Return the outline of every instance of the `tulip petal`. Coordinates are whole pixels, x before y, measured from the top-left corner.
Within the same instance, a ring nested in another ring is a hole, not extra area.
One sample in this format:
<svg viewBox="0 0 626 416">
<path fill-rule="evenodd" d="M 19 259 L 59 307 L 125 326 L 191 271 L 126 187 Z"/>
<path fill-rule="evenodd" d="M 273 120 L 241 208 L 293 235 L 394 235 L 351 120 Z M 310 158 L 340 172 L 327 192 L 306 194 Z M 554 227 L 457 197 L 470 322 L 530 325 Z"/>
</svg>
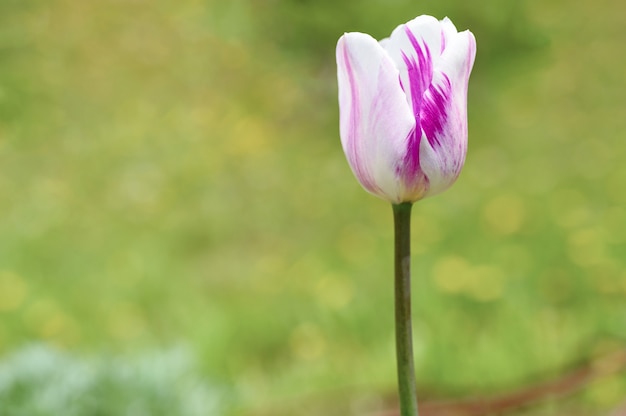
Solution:
<svg viewBox="0 0 626 416">
<path fill-rule="evenodd" d="M 443 35 L 440 22 L 432 16 L 419 16 L 411 21 L 396 28 L 388 39 L 384 40 L 382 44 L 394 61 L 400 72 L 401 83 L 415 116 L 418 117 L 422 96 L 432 79 L 434 62 L 441 52 Z"/>
<path fill-rule="evenodd" d="M 378 42 L 370 36 L 362 33 L 348 33 L 341 37 L 337 45 L 337 53 L 341 141 L 351 169 L 364 188 L 369 192 L 396 203 L 404 201 L 404 187 L 398 177 L 398 171 L 406 150 L 406 139 L 415 128 L 415 118 L 407 102 L 399 81 L 399 73 L 392 60 Z"/>
<path fill-rule="evenodd" d="M 429 181 L 430 185 L 427 195 L 431 196 L 446 189 L 456 180 L 464 163 L 467 149 L 467 88 L 469 77 L 475 56 L 475 40 L 471 32 L 467 31 L 455 34 L 446 34 L 446 46 L 434 70 L 432 84 L 424 95 L 422 111 L 420 118 L 424 141 L 420 142 L 420 164 Z"/>
<path fill-rule="evenodd" d="M 447 17 L 440 21 L 443 35 L 441 49 L 442 54 L 450 40 L 450 39 L 458 34 L 458 30 L 451 20 Z"/>
<path fill-rule="evenodd" d="M 436 69 L 447 74 L 453 84 L 457 84 L 467 89 L 469 78 L 474 62 L 476 51 L 476 42 L 473 34 L 467 30 L 450 36 L 447 39 L 448 45 L 437 62 Z"/>
</svg>

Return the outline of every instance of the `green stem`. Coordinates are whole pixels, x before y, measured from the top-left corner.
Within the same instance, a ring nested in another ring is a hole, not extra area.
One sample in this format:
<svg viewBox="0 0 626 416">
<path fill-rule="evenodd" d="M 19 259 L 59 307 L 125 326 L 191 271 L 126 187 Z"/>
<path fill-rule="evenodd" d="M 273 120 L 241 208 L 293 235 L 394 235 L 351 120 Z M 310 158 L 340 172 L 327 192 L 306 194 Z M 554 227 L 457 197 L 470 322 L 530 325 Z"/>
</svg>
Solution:
<svg viewBox="0 0 626 416">
<path fill-rule="evenodd" d="M 418 412 L 412 342 L 411 305 L 410 274 L 410 220 L 412 203 L 393 204 L 394 221 L 395 253 L 394 261 L 395 267 L 395 312 L 396 346 L 398 381 L 401 416 L 417 416 Z"/>
</svg>

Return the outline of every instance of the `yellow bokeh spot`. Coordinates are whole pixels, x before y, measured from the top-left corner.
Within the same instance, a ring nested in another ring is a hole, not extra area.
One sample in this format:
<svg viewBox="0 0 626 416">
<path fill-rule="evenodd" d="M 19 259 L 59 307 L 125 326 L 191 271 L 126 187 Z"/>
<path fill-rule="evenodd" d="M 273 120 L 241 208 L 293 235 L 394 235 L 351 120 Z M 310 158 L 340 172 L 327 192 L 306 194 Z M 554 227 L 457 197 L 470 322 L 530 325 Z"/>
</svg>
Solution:
<svg viewBox="0 0 626 416">
<path fill-rule="evenodd" d="M 317 281 L 315 291 L 318 301 L 325 307 L 336 310 L 342 309 L 349 304 L 353 297 L 353 288 L 350 282 L 340 276 L 330 275 L 326 275 Z"/>
<path fill-rule="evenodd" d="M 304 282 L 308 278 L 317 277 L 325 272 L 324 267 L 319 257 L 314 255 L 313 253 L 307 253 L 298 259 L 286 270 L 285 275 L 299 276 L 299 280 Z"/>
<path fill-rule="evenodd" d="M 28 287 L 25 281 L 13 272 L 4 271 L 0 273 L 0 312 L 5 312 L 12 311 L 20 307 L 23 303 L 28 293 Z"/>
<path fill-rule="evenodd" d="M 230 134 L 227 145 L 228 151 L 234 155 L 256 155 L 266 150 L 269 146 L 268 137 L 269 139 L 268 126 L 260 119 L 248 116 L 242 116 L 239 120 L 235 122 L 233 130 Z"/>
<path fill-rule="evenodd" d="M 614 260 L 606 259 L 606 260 L 587 268 L 587 274 L 594 288 L 596 288 L 599 292 L 607 294 L 621 294 L 622 290 L 622 282 L 620 276 L 620 266 Z"/>
<path fill-rule="evenodd" d="M 32 303 L 25 312 L 24 319 L 28 327 L 38 334 L 42 339 L 49 339 L 66 344 L 71 344 L 77 342 L 79 335 L 79 331 L 72 317 L 65 313 L 53 299 L 39 299 Z"/>
<path fill-rule="evenodd" d="M 41 334 L 41 329 L 45 324 L 48 317 L 53 316 L 59 313 L 59 308 L 53 300 L 47 299 L 38 299 L 31 303 L 24 313 L 23 317 L 26 324 L 30 329 Z"/>
<path fill-rule="evenodd" d="M 504 289 L 504 276 L 501 270 L 492 266 L 478 266 L 473 268 L 470 275 L 469 283 L 466 289 L 468 295 L 476 300 L 486 302 L 495 300 L 501 297 Z"/>
<path fill-rule="evenodd" d="M 111 309 L 111 313 L 108 318 L 107 323 L 108 332 L 116 339 L 127 341 L 138 337 L 144 332 L 145 324 L 140 310 L 135 305 L 128 303 L 121 303 L 114 305 Z"/>
<path fill-rule="evenodd" d="M 588 392 L 588 394 L 593 401 L 601 405 L 617 405 L 623 398 L 626 387 L 622 379 L 618 376 L 613 376 L 598 381 L 592 384 Z"/>
<path fill-rule="evenodd" d="M 626 293 L 626 270 L 624 270 L 621 274 L 620 280 L 621 284 L 622 291 L 625 295 Z"/>
<path fill-rule="evenodd" d="M 447 293 L 454 294 L 461 294 L 481 302 L 493 301 L 501 297 L 503 293 L 505 280 L 503 271 L 497 267 L 486 265 L 473 266 L 469 264 L 462 258 L 450 256 L 442 259 L 437 262 L 433 269 L 433 277 L 438 288 Z"/>
<path fill-rule="evenodd" d="M 54 337 L 60 334 L 67 327 L 68 319 L 64 313 L 60 312 L 50 316 L 45 320 L 42 323 L 40 330 L 41 335 L 45 338 L 49 338 Z"/>
<path fill-rule="evenodd" d="M 326 349 L 326 339 L 317 326 L 311 323 L 304 323 L 295 328 L 290 337 L 290 346 L 295 356 L 303 360 L 313 360 L 322 356 Z"/>
<path fill-rule="evenodd" d="M 595 228 L 588 228 L 572 232 L 568 237 L 568 254 L 572 262 L 578 266 L 585 267 L 604 262 L 607 258 L 604 231 L 596 226 Z"/>
<path fill-rule="evenodd" d="M 581 225 L 588 221 L 591 216 L 591 212 L 587 206 L 587 202 L 585 196 L 579 191 L 570 189 L 566 189 L 553 194 L 549 203 L 549 207 L 556 223 L 563 228 L 573 228 Z"/>
<path fill-rule="evenodd" d="M 487 229 L 497 235 L 508 235 L 519 231 L 523 224 L 525 217 L 525 207 L 523 201 L 519 196 L 512 194 L 508 194 L 495 197 L 484 206 L 483 213 L 483 218 Z"/>
<path fill-rule="evenodd" d="M 454 256 L 441 258 L 434 266 L 433 271 L 433 276 L 436 284 L 442 291 L 450 293 L 459 293 L 466 287 L 470 272 L 470 265 L 462 258 Z"/>
<path fill-rule="evenodd" d="M 626 209 L 619 207 L 611 207 L 604 215 L 602 221 L 606 235 L 607 241 L 611 243 L 618 244 L 626 242 Z"/>
<path fill-rule="evenodd" d="M 267 276 L 275 276 L 283 273 L 286 268 L 287 270 L 287 264 L 284 257 L 275 253 L 267 253 L 258 258 L 255 264 L 255 268 L 259 273 L 260 275 Z M 272 248 L 276 251 L 281 251 L 275 249 L 277 248 L 274 244 Z"/>
</svg>

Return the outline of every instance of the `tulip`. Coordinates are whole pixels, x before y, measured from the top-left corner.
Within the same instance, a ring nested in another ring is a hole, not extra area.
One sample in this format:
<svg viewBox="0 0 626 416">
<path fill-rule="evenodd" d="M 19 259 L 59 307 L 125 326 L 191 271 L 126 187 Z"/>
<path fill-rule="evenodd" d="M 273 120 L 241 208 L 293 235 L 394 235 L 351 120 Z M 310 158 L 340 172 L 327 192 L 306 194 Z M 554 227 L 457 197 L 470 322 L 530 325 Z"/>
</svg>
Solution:
<svg viewBox="0 0 626 416">
<path fill-rule="evenodd" d="M 338 41 L 336 52 L 338 75 L 341 142 L 351 169 L 362 186 L 369 192 L 395 204 L 415 201 L 442 192 L 455 182 L 465 161 L 467 146 L 467 87 L 475 55 L 475 38 L 470 31 L 459 32 L 448 18 L 439 21 L 433 17 L 424 15 L 397 27 L 389 37 L 378 42 L 368 34 L 354 32 L 344 34 Z"/>
<path fill-rule="evenodd" d="M 464 163 L 467 149 L 467 91 L 470 73 L 474 62 L 476 46 L 474 35 L 470 31 L 459 32 L 448 17 L 440 21 L 430 16 L 420 16 L 395 28 L 390 37 L 379 42 L 367 34 L 353 32 L 344 34 L 338 41 L 336 53 L 338 73 L 341 142 L 349 164 L 356 178 L 367 191 L 392 203 L 394 216 L 395 316 L 396 350 L 400 411 L 402 416 L 418 416 L 415 382 L 412 340 L 410 274 L 410 216 L 413 203 L 421 199 L 442 192 L 455 182 Z"/>
</svg>

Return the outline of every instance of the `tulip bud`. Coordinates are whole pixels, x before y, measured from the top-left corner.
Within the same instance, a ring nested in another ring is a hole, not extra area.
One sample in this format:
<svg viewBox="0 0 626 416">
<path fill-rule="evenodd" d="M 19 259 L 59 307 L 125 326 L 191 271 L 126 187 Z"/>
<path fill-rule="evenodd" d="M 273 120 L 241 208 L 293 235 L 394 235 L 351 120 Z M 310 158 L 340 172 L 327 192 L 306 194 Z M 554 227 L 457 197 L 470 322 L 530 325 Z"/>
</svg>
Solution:
<svg viewBox="0 0 626 416">
<path fill-rule="evenodd" d="M 397 27 L 388 38 L 379 42 L 367 34 L 355 32 L 344 34 L 338 41 L 336 52 L 338 76 L 341 142 L 349 164 L 357 179 L 367 191 L 395 204 L 415 201 L 442 192 L 455 182 L 464 163 L 467 149 L 467 87 L 476 52 L 475 38 L 470 31 L 459 32 L 448 18 L 439 21 L 433 17 L 424 15 Z"/>
</svg>

